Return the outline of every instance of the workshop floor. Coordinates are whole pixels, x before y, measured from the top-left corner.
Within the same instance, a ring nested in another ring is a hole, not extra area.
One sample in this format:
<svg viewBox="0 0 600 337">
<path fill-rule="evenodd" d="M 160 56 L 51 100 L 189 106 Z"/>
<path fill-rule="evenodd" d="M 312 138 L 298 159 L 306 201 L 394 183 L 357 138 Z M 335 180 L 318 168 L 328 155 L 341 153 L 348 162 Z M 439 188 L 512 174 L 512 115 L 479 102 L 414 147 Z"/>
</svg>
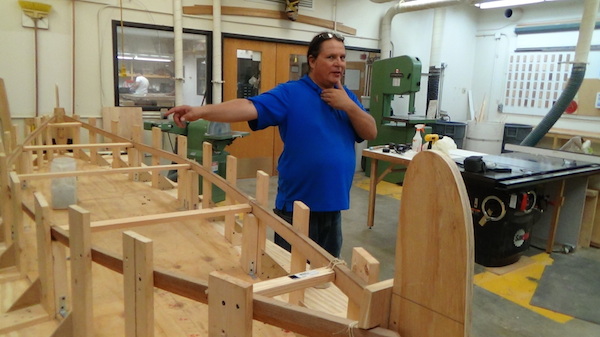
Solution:
<svg viewBox="0 0 600 337">
<path fill-rule="evenodd" d="M 522 337 L 543 337 L 574 336 L 600 337 L 600 325 L 528 304 L 535 293 L 537 283 L 545 267 L 553 263 L 553 256 L 531 247 L 519 263 L 520 268 L 513 267 L 503 271 L 489 270 L 479 265 L 475 265 L 472 337 L 494 337 L 499 336 Z M 366 225 L 366 219 L 368 200 L 368 178 L 357 172 L 351 192 L 351 209 L 342 213 L 343 219 L 344 241 L 341 258 L 350 261 L 352 247 L 363 247 L 381 262 L 380 280 L 393 278 L 396 235 L 396 230 L 402 187 L 391 183 L 381 182 L 378 187 L 374 228 L 369 229 Z M 600 262 L 600 249 L 586 248 L 567 255 L 560 253 L 560 257 L 569 258 L 583 257 Z M 255 195 L 256 186 L 255 179 L 240 179 L 237 186 L 250 195 Z M 277 186 L 277 177 L 272 177 L 270 183 L 270 198 L 272 206 Z M 600 311 L 600 303 L 589 310 Z"/>
</svg>

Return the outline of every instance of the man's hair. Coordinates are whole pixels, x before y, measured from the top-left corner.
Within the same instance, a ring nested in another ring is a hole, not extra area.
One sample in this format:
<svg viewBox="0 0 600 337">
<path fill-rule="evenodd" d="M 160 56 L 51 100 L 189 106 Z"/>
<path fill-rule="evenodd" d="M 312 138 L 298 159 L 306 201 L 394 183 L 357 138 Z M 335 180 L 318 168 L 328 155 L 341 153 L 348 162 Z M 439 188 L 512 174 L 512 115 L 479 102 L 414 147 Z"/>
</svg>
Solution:
<svg viewBox="0 0 600 337">
<path fill-rule="evenodd" d="M 319 34 L 315 36 L 309 44 L 307 54 L 307 61 L 311 56 L 317 58 L 320 52 L 321 46 L 323 42 L 332 39 L 336 39 L 337 41 L 344 42 L 344 37 L 336 33 L 326 31 Z"/>
</svg>

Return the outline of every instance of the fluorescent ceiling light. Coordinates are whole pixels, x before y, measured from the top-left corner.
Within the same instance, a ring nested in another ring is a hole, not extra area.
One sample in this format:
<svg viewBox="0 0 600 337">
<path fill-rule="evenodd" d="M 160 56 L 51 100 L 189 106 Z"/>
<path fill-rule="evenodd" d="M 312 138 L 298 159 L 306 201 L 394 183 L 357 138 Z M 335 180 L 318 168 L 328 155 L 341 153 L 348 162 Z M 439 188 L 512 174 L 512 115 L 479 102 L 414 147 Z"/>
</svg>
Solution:
<svg viewBox="0 0 600 337">
<path fill-rule="evenodd" d="M 135 60 L 146 61 L 163 62 L 171 62 L 171 60 L 170 59 L 162 58 L 144 57 L 135 56 L 134 58 Z"/>
<path fill-rule="evenodd" d="M 118 59 L 127 60 L 131 60 L 134 58 L 131 56 L 124 56 L 118 55 L 117 57 Z"/>
<path fill-rule="evenodd" d="M 475 4 L 476 6 L 481 8 L 482 9 L 487 9 L 505 7 L 511 7 L 530 4 L 543 2 L 546 0 L 498 0 L 496 1 L 488 1 L 482 2 Z"/>
</svg>

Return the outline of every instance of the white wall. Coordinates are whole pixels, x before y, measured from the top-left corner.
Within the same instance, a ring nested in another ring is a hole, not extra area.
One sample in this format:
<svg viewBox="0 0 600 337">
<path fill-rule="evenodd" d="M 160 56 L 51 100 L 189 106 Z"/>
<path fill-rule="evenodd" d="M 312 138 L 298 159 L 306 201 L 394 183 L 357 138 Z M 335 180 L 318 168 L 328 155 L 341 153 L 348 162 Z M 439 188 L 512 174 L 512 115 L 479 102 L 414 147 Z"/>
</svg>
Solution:
<svg viewBox="0 0 600 337">
<path fill-rule="evenodd" d="M 100 116 L 101 107 L 114 105 L 111 20 L 120 20 L 119 0 L 82 0 L 78 1 L 40 0 L 53 6 L 49 19 L 50 30 L 39 30 L 39 78 L 40 114 L 50 114 L 55 104 L 55 86 L 60 88 L 60 104 L 70 114 L 74 112 L 82 116 Z M 518 22 L 507 20 L 503 14 L 504 10 L 480 10 L 464 4 L 445 8 L 444 36 L 440 61 L 447 64 L 443 85 L 441 109 L 448 111 L 452 119 L 457 121 L 466 120 L 469 108 L 467 93 L 472 90 L 474 107 L 478 110 L 486 95 L 489 119 L 537 125 L 540 117 L 496 113 L 493 102 L 500 100 L 498 90 L 493 87 L 504 70 L 506 53 L 515 47 L 514 25 L 520 24 L 580 19 L 583 11 L 583 0 L 573 0 L 525 6 L 522 18 Z M 21 11 L 17 1 L 0 1 L 0 76 L 5 81 L 12 115 L 18 118 L 34 116 L 33 29 L 21 27 Z M 356 36 L 348 36 L 346 40 L 348 46 L 379 49 L 379 28 L 382 16 L 395 2 L 378 4 L 365 0 L 314 0 L 315 10 L 304 10 L 301 14 L 340 22 L 357 30 Z M 393 19 L 391 36 L 396 56 L 406 54 L 420 58 L 425 73 L 429 66 L 434 9 L 400 14 Z M 324 28 L 283 20 L 223 16 L 222 32 L 298 41 L 307 41 Z M 172 26 L 172 2 L 161 0 L 126 0 L 122 17 L 125 21 Z M 598 119 L 562 118 L 556 126 L 593 131 L 597 131 Z M 184 28 L 212 30 L 211 16 L 185 16 L 183 22 Z M 257 1 L 235 0 L 222 0 L 222 5 L 282 10 L 276 5 Z M 426 78 L 423 79 L 416 110 L 425 112 Z M 74 68 L 72 57 L 72 4 L 75 4 L 75 55 Z M 207 0 L 183 0 L 183 5 L 212 4 Z"/>
</svg>

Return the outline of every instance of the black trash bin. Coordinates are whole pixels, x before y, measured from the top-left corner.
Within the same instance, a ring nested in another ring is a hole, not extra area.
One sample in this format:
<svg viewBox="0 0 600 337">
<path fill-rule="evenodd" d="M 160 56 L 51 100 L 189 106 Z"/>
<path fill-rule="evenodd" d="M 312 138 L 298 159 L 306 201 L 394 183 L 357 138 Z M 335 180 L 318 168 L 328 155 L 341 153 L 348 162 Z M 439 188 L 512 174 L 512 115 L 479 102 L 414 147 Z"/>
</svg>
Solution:
<svg viewBox="0 0 600 337">
<path fill-rule="evenodd" d="M 504 133 L 502 147 L 502 152 L 509 152 L 504 149 L 505 144 L 520 144 L 529 134 L 532 130 L 534 126 L 524 124 L 506 123 L 504 127 Z"/>
<path fill-rule="evenodd" d="M 447 136 L 453 139 L 459 149 L 463 149 L 463 142 L 465 137 L 467 124 L 462 122 L 455 122 L 451 121 L 437 120 L 435 124 L 432 126 L 433 132 L 439 135 Z"/>
</svg>

